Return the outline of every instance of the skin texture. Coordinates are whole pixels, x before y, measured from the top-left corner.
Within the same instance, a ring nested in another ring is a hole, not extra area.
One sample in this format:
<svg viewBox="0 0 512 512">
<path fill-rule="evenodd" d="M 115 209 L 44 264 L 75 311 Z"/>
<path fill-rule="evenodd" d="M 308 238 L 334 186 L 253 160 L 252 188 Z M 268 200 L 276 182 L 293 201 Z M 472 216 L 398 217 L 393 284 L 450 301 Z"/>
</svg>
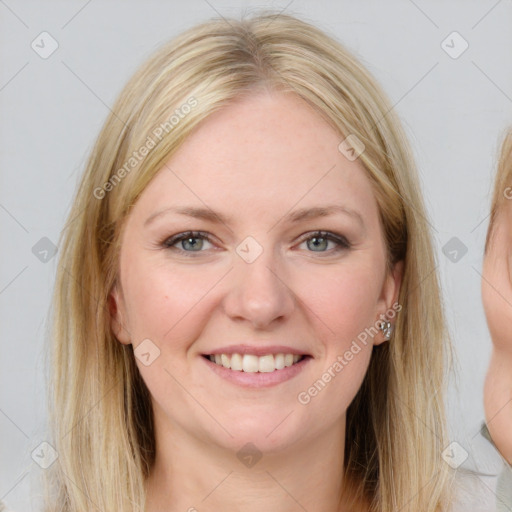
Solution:
<svg viewBox="0 0 512 512">
<path fill-rule="evenodd" d="M 397 301 L 402 271 L 401 263 L 389 274 L 386 270 L 386 250 L 376 202 L 369 179 L 359 160 L 350 163 L 338 150 L 340 136 L 302 100 L 296 96 L 264 92 L 242 99 L 209 117 L 164 166 L 140 196 L 126 222 L 121 245 L 119 282 L 112 293 L 114 310 L 112 326 L 120 343 L 137 345 L 148 337 L 161 352 L 150 366 L 135 361 L 152 396 L 157 446 L 156 462 L 148 482 L 147 511 L 296 510 L 320 511 L 337 510 L 342 476 L 346 410 L 360 386 L 368 366 L 373 344 L 386 342 L 379 333 L 305 406 L 296 397 L 319 379 L 365 328 L 370 327 Z M 268 388 L 244 388 L 220 378 L 201 357 L 217 348 L 246 342 L 253 345 L 288 345 L 313 356 L 301 373 L 286 381 Z M 146 219 L 157 211 L 176 205 L 206 207 L 234 218 L 229 225 L 168 213 L 143 226 Z M 292 223 L 283 220 L 291 210 L 337 203 L 360 213 L 361 219 L 344 213 Z M 185 240 L 168 249 L 161 242 L 187 230 L 210 232 L 214 241 L 193 240 L 196 251 Z M 300 238 L 319 229 L 345 236 L 353 247 L 336 252 L 336 242 Z M 252 236 L 264 251 L 250 264 L 235 250 L 247 236 Z M 245 467 L 235 454 L 250 441 L 263 457 L 253 467 Z"/>
<path fill-rule="evenodd" d="M 508 462 L 512 465 L 512 303 L 512 204 L 507 200 L 497 215 L 492 236 L 484 260 L 482 286 L 482 297 L 486 316 L 493 343 L 493 350 L 486 378 L 484 393 L 484 401 L 487 424 L 494 443 Z"/>
</svg>

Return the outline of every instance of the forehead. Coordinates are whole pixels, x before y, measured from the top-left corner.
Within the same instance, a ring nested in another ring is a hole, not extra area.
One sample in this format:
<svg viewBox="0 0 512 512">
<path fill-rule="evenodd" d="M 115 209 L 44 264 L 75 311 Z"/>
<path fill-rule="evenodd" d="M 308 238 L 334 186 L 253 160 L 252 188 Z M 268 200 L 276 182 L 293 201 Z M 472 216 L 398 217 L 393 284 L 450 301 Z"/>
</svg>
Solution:
<svg viewBox="0 0 512 512">
<path fill-rule="evenodd" d="M 325 203 L 342 205 L 365 210 L 368 215 L 377 214 L 377 205 L 366 171 L 359 160 L 350 161 L 337 149 L 343 139 L 313 108 L 296 95 L 264 92 L 239 99 L 210 116 L 195 130 L 150 183 L 139 199 L 145 212 L 168 206 L 178 201 L 182 205 L 208 206 L 218 211 L 250 212 L 256 215 L 265 215 L 270 209 L 287 211 L 295 207 L 320 206 Z"/>
</svg>

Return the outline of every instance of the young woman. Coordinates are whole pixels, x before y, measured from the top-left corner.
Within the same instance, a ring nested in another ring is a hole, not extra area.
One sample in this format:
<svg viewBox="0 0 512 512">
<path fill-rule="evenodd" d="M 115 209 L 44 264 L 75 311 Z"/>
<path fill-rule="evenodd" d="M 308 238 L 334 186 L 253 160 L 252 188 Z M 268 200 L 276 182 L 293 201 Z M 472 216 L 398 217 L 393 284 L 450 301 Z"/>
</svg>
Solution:
<svg viewBox="0 0 512 512">
<path fill-rule="evenodd" d="M 443 403 L 448 347 L 429 228 L 410 151 L 392 107 L 372 77 L 344 47 L 313 26 L 291 16 L 264 13 L 247 20 L 214 20 L 188 30 L 155 53 L 127 83 L 97 139 L 62 236 L 55 299 L 50 388 L 52 443 L 60 456 L 49 469 L 47 511 L 212 511 L 227 510 L 432 512 L 449 509 L 449 467 L 440 456 L 447 444 Z"/>
</svg>

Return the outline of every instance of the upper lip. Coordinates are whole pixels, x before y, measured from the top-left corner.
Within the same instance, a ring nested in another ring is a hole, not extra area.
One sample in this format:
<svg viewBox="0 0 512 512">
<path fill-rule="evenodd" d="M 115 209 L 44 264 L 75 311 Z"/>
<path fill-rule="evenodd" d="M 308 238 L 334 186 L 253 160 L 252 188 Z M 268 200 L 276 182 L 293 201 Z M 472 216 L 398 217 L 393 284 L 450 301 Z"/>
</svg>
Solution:
<svg viewBox="0 0 512 512">
<path fill-rule="evenodd" d="M 306 351 L 293 347 L 281 345 L 274 345 L 268 346 L 256 345 L 240 344 L 238 345 L 232 345 L 210 350 L 211 351 L 205 353 L 205 355 L 228 354 L 250 354 L 258 356 L 262 356 L 270 354 L 274 355 L 278 353 L 300 355 L 309 355 Z"/>
</svg>

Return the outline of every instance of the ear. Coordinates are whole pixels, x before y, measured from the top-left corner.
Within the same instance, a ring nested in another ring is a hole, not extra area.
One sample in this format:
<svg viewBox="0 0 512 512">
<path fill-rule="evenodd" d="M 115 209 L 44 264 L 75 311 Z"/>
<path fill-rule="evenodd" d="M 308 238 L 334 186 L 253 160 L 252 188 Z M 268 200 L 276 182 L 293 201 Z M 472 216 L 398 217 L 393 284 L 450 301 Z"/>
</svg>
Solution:
<svg viewBox="0 0 512 512">
<path fill-rule="evenodd" d="M 404 261 L 398 261 L 393 266 L 391 270 L 387 272 L 383 285 L 380 297 L 378 303 L 378 319 L 387 319 L 394 327 L 394 319 L 397 313 L 402 307 L 398 303 L 404 268 Z M 388 340 L 379 329 L 379 333 L 374 338 L 374 345 L 380 344 Z M 385 314 L 391 311 L 395 314 L 393 315 Z M 400 306 L 399 308 L 395 305 Z"/>
<path fill-rule="evenodd" d="M 126 345 L 131 344 L 131 341 L 128 330 L 125 328 L 127 315 L 122 292 L 119 289 L 117 283 L 116 283 L 109 294 L 108 301 L 111 322 L 110 322 L 112 331 L 119 342 Z"/>
</svg>

